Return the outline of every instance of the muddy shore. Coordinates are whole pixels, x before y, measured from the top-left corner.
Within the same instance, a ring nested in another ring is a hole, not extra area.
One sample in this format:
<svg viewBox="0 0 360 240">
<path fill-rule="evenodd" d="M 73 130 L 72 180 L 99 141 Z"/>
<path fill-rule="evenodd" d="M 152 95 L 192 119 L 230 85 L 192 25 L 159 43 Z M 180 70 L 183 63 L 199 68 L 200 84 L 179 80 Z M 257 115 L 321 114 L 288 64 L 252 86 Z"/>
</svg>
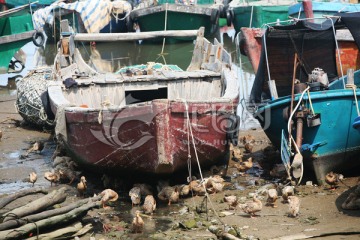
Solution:
<svg viewBox="0 0 360 240">
<path fill-rule="evenodd" d="M 329 186 L 305 185 L 306 181 L 312 179 L 305 179 L 301 185 L 296 187 L 296 194 L 301 200 L 299 217 L 288 217 L 288 204 L 282 203 L 281 199 L 277 199 L 277 207 L 265 206 L 266 196 L 259 194 L 264 206 L 256 218 L 251 218 L 239 209 L 235 210 L 228 210 L 228 204 L 223 201 L 225 195 L 235 195 L 242 201 L 248 200 L 252 193 L 262 189 L 278 180 L 268 177 L 267 173 L 269 165 L 264 160 L 264 149 L 271 144 L 260 129 L 241 131 L 240 137 L 250 134 L 257 140 L 252 153 L 245 153 L 243 146 L 239 147 L 243 154 L 244 158 L 252 157 L 254 161 L 254 167 L 242 176 L 234 166 L 237 162 L 231 160 L 226 178 L 227 182 L 226 186 L 222 192 L 210 195 L 211 202 L 207 201 L 207 214 L 199 210 L 204 202 L 204 196 L 190 196 L 181 199 L 179 203 L 169 206 L 165 203 L 159 202 L 156 210 L 151 217 L 143 217 L 145 224 L 145 229 L 143 233 L 134 234 L 129 232 L 129 226 L 136 210 L 141 210 L 140 206 L 132 208 L 126 187 L 118 189 L 119 199 L 112 205 L 112 210 L 96 209 L 90 211 L 81 221 L 93 223 L 93 229 L 79 239 L 207 239 L 217 239 L 215 235 L 208 230 L 209 226 L 227 227 L 231 226 L 239 232 L 238 237 L 244 239 L 271 239 L 290 236 L 282 239 L 300 239 L 306 236 L 314 236 L 322 234 L 330 234 L 320 239 L 360 239 L 360 235 L 355 233 L 360 231 L 360 210 L 342 210 L 341 205 L 358 182 L 357 176 L 345 177 L 344 182 L 347 186 L 341 183 L 336 190 L 329 190 Z M 31 171 L 36 171 L 39 177 L 35 185 L 51 190 L 66 186 L 67 199 L 64 204 L 74 201 L 78 198 L 76 190 L 77 178 L 71 186 L 64 183 L 51 187 L 49 182 L 44 179 L 43 174 L 52 168 L 52 162 L 51 157 L 55 151 L 56 145 L 52 138 L 51 132 L 41 129 L 35 129 L 23 124 L 21 116 L 17 114 L 14 104 L 16 96 L 1 95 L 0 102 L 0 129 L 3 133 L 0 145 L 0 197 L 32 187 L 27 181 L 28 175 Z M 87 197 L 100 192 L 104 189 L 100 178 L 89 172 L 81 172 L 89 179 Z M 44 150 L 40 153 L 31 153 L 27 157 L 23 156 L 36 140 L 41 140 L 46 142 Z M 40 196 L 32 195 L 17 200 L 6 207 L 21 206 Z M 110 230 L 105 232 L 103 228 L 104 223 L 109 224 Z M 209 175 L 209 171 L 204 171 L 205 176 Z"/>
</svg>

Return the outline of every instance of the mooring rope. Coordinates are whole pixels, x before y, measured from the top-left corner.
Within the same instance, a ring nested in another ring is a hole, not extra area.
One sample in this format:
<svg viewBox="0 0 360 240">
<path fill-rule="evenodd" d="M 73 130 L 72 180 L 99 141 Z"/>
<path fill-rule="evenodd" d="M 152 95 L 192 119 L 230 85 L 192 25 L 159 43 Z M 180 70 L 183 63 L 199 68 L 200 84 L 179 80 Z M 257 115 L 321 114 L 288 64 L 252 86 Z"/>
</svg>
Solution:
<svg viewBox="0 0 360 240">
<path fill-rule="evenodd" d="M 214 207 L 209 195 L 206 190 L 205 183 L 205 181 L 203 177 L 201 167 L 200 165 L 196 147 L 195 142 L 194 136 L 192 130 L 189 114 L 188 105 L 185 99 L 183 99 L 184 105 L 185 105 L 187 122 L 188 130 L 188 134 L 192 135 L 191 136 L 192 143 L 195 154 L 196 159 L 201 179 L 201 184 L 204 189 L 205 193 L 205 197 L 209 200 L 210 205 L 215 215 L 220 222 L 225 226 L 225 223 L 222 221 Z M 190 148 L 191 147 L 187 148 L 190 149 Z"/>
<path fill-rule="evenodd" d="M 344 86 L 348 89 L 352 89 L 353 91 L 354 96 L 356 105 L 357 115 L 360 116 L 360 113 L 358 103 L 356 91 L 357 87 L 355 84 L 347 84 Z"/>
</svg>

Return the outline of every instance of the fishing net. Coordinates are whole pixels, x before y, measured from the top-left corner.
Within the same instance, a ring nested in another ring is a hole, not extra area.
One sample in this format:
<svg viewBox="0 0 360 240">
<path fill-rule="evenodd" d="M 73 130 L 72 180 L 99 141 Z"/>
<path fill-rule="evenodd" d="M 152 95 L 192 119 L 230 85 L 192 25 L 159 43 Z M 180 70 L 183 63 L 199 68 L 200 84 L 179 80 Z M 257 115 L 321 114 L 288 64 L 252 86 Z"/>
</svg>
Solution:
<svg viewBox="0 0 360 240">
<path fill-rule="evenodd" d="M 47 91 L 48 83 L 47 78 L 48 80 L 51 74 L 51 69 L 46 70 L 40 70 L 31 72 L 17 83 L 17 94 L 16 107 L 18 112 L 23 118 L 27 122 L 33 125 L 40 127 L 54 127 L 54 116 L 50 108 Z"/>
</svg>

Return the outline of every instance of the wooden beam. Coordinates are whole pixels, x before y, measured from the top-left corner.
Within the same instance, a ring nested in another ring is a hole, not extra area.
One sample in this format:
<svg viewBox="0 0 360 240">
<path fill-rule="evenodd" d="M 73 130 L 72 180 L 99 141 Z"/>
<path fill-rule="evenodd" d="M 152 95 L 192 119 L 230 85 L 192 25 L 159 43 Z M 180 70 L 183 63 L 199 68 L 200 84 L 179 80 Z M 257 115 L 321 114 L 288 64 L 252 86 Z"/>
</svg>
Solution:
<svg viewBox="0 0 360 240">
<path fill-rule="evenodd" d="M 0 38 L 0 45 L 3 44 L 11 42 L 13 42 L 27 39 L 31 39 L 34 33 L 35 35 L 36 31 L 37 30 L 33 30 L 26 32 L 17 34 L 9 35 L 1 37 Z"/>
<path fill-rule="evenodd" d="M 196 37 L 199 30 L 169 30 L 167 31 L 160 31 L 144 32 L 116 33 L 79 33 L 74 35 L 74 40 L 77 41 L 88 41 L 86 42 L 95 41 L 105 42 L 114 41 L 127 41 L 142 40 L 155 38 L 172 37 Z"/>
</svg>

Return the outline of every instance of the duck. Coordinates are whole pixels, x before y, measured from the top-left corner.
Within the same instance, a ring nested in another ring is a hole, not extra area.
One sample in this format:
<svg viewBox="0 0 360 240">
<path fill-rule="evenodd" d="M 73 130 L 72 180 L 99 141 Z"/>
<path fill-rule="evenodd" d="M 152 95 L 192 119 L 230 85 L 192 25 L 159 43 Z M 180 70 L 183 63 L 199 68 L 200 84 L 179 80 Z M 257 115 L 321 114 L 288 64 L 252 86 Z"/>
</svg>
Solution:
<svg viewBox="0 0 360 240">
<path fill-rule="evenodd" d="M 288 197 L 289 207 L 289 216 L 294 217 L 298 216 L 300 207 L 300 199 L 296 196 L 290 196 Z"/>
<path fill-rule="evenodd" d="M 118 199 L 118 195 L 114 190 L 110 189 L 104 189 L 100 194 L 100 196 L 102 196 L 101 200 L 102 206 L 105 209 L 109 209 L 110 207 L 105 205 L 109 202 L 113 202 L 117 200 Z"/>
<path fill-rule="evenodd" d="M 332 170 L 331 172 L 327 173 L 325 177 L 325 181 L 329 186 L 330 184 L 330 190 L 335 190 L 337 187 L 340 181 L 344 178 L 342 174 L 338 174 L 333 172 Z"/>
<path fill-rule="evenodd" d="M 273 188 L 269 189 L 268 188 L 267 195 L 268 195 L 267 200 L 267 205 L 271 205 L 274 209 L 275 208 L 277 207 L 276 202 L 276 201 L 278 197 L 277 190 Z"/>
<path fill-rule="evenodd" d="M 165 186 L 158 194 L 158 198 L 163 201 L 168 201 L 168 204 L 170 207 L 171 203 L 177 203 L 179 200 L 179 194 L 180 196 L 179 190 L 177 186 L 173 187 L 169 186 Z"/>
<path fill-rule="evenodd" d="M 138 187 L 132 187 L 134 188 L 130 189 L 129 194 L 130 197 L 132 202 L 132 207 L 136 206 L 134 205 L 139 205 L 141 201 L 141 193 L 140 195 L 141 189 Z"/>
<path fill-rule="evenodd" d="M 60 174 L 60 178 L 65 180 L 69 180 L 68 185 L 71 185 L 77 176 L 78 175 L 74 172 L 76 171 L 70 170 L 72 169 L 65 167 L 63 167 L 58 170 Z"/>
<path fill-rule="evenodd" d="M 242 141 L 244 145 L 245 151 L 249 153 L 251 153 L 253 149 L 253 146 L 255 142 L 255 138 L 249 134 L 247 135 L 243 137 L 242 136 Z"/>
<path fill-rule="evenodd" d="M 191 192 L 195 195 L 199 195 L 201 196 L 205 195 L 206 191 L 204 187 L 201 183 L 200 180 L 192 180 L 189 184 L 189 188 Z"/>
<path fill-rule="evenodd" d="M 269 173 L 271 177 L 276 178 L 286 178 L 287 176 L 286 168 L 285 168 L 284 164 L 275 164 L 272 169 L 271 169 Z"/>
<path fill-rule="evenodd" d="M 284 203 L 287 203 L 288 202 L 288 198 L 289 196 L 293 196 L 294 194 L 294 186 L 286 186 L 282 189 L 281 193 L 282 191 L 282 198 Z"/>
<path fill-rule="evenodd" d="M 141 196 L 143 196 L 152 195 L 153 193 L 153 189 L 149 184 L 143 183 L 137 183 L 132 186 L 134 187 L 138 187 L 140 188 L 140 192 Z"/>
<path fill-rule="evenodd" d="M 249 158 L 245 161 L 238 163 L 234 164 L 234 165 L 237 169 L 239 172 L 243 173 L 247 171 L 248 170 L 253 167 L 253 161 L 251 156 L 250 158 Z"/>
<path fill-rule="evenodd" d="M 156 206 L 156 201 L 154 197 L 152 196 L 154 195 L 147 195 L 145 198 L 143 206 L 144 213 L 147 214 L 153 214 L 154 210 L 155 212 Z"/>
<path fill-rule="evenodd" d="M 49 181 L 50 181 L 52 187 L 53 182 L 55 184 L 59 182 L 60 180 L 60 175 L 58 171 L 55 171 L 53 168 L 53 170 L 49 172 L 45 172 L 44 174 L 44 178 Z"/>
<path fill-rule="evenodd" d="M 190 191 L 190 186 L 187 184 L 183 184 L 179 186 L 180 194 L 181 197 L 184 197 L 189 195 Z"/>
<path fill-rule="evenodd" d="M 33 184 L 31 185 L 34 186 L 34 185 L 37 180 L 37 174 L 35 172 L 31 172 L 29 175 L 29 182 Z"/>
<path fill-rule="evenodd" d="M 131 227 L 131 231 L 134 233 L 139 233 L 143 232 L 144 226 L 144 222 L 140 215 L 140 211 L 136 211 L 135 213 L 135 217 L 133 219 Z"/>
<path fill-rule="evenodd" d="M 33 145 L 27 152 L 28 153 L 32 152 L 36 152 L 41 153 L 41 152 L 44 148 L 44 142 L 40 141 L 36 141 Z"/>
<path fill-rule="evenodd" d="M 212 193 L 217 193 L 222 191 L 224 186 L 223 181 L 224 183 L 224 179 L 221 176 L 217 175 L 216 175 L 208 178 L 205 185 L 206 187 L 207 192 Z"/>
<path fill-rule="evenodd" d="M 241 149 L 238 147 L 232 147 L 232 160 L 233 159 L 241 162 L 243 157 L 243 155 Z M 230 145 L 232 146 L 232 144 Z"/>
<path fill-rule="evenodd" d="M 229 210 L 234 210 L 238 204 L 238 199 L 236 195 L 231 195 L 227 196 L 224 196 L 224 202 L 228 203 L 229 207 Z"/>
<path fill-rule="evenodd" d="M 86 184 L 87 182 L 85 176 L 83 176 L 80 178 L 80 182 L 77 184 L 77 188 L 79 195 L 80 196 L 84 196 L 85 191 L 86 193 L 87 188 L 87 184 Z"/>
<path fill-rule="evenodd" d="M 244 212 L 249 214 L 251 218 L 253 218 L 257 215 L 254 213 L 261 211 L 262 209 L 262 202 L 258 199 L 257 198 L 256 194 L 254 194 L 253 199 L 252 201 L 248 201 L 244 204 L 240 204 L 238 205 L 240 209 Z"/>
</svg>

